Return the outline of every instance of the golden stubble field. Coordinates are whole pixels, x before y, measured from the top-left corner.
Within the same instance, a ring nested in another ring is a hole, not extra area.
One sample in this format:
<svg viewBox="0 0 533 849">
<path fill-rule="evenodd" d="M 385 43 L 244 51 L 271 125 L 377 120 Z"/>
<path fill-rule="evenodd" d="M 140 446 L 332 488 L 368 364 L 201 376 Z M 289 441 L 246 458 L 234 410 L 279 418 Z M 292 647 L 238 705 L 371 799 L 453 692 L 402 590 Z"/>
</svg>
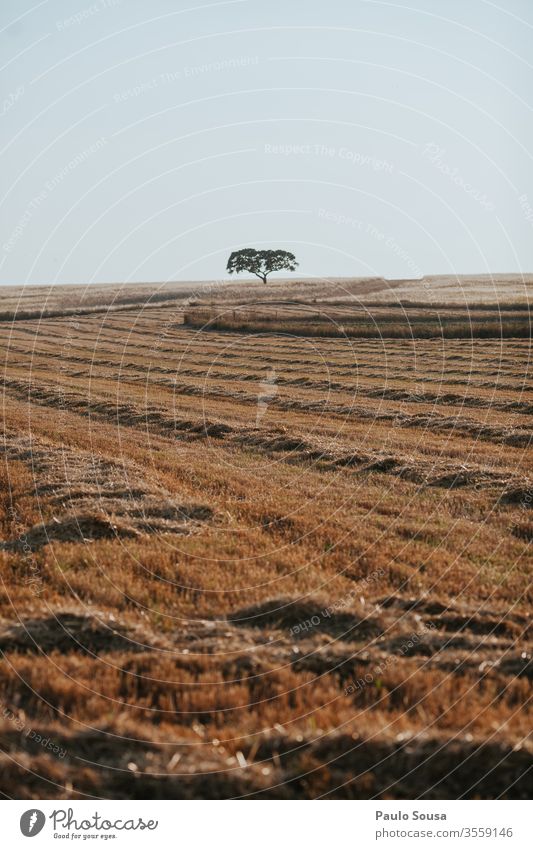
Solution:
<svg viewBox="0 0 533 849">
<path fill-rule="evenodd" d="M 4 323 L 1 343 L 3 360 L 0 645 L 1 793 L 14 798 L 318 798 L 526 798 L 531 764 L 531 542 L 533 538 L 533 404 L 530 339 L 358 339 L 294 336 L 289 333 L 203 330 L 183 325 L 183 303 L 177 303 Z"/>
</svg>

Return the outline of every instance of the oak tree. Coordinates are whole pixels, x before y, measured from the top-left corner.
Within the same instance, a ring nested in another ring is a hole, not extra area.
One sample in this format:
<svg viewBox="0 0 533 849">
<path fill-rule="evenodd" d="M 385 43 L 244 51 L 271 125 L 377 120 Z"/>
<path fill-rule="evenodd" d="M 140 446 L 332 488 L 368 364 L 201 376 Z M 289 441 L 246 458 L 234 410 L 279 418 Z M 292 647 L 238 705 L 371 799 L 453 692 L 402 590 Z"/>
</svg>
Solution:
<svg viewBox="0 0 533 849">
<path fill-rule="evenodd" d="M 281 250 L 256 250 L 252 248 L 247 248 L 232 252 L 229 258 L 226 271 L 230 274 L 244 272 L 248 272 L 256 276 L 266 284 L 268 275 L 273 272 L 285 270 L 294 271 L 298 265 L 295 257 L 292 253 Z"/>
</svg>

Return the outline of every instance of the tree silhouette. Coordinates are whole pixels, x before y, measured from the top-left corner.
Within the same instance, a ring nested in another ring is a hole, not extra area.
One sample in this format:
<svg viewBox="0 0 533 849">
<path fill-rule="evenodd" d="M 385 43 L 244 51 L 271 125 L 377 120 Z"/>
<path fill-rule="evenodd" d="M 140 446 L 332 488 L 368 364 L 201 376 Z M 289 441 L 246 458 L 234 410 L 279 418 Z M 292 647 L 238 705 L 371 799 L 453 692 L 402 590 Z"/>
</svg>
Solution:
<svg viewBox="0 0 533 849">
<path fill-rule="evenodd" d="M 268 275 L 273 272 L 283 270 L 294 271 L 298 265 L 295 257 L 292 253 L 281 250 L 264 250 L 258 251 L 252 248 L 248 248 L 232 252 L 229 258 L 226 271 L 230 274 L 246 271 L 255 275 L 266 284 Z"/>
</svg>

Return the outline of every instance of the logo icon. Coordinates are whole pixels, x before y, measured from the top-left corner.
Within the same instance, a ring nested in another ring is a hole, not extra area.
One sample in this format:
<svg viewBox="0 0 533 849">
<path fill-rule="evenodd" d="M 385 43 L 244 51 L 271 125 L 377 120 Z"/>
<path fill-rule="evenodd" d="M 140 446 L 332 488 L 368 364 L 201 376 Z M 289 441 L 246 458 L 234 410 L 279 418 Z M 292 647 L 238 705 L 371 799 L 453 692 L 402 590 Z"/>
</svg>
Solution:
<svg viewBox="0 0 533 849">
<path fill-rule="evenodd" d="M 30 809 L 22 814 L 20 821 L 20 828 L 23 835 L 27 837 L 32 837 L 38 834 L 43 828 L 45 824 L 46 818 L 44 813 L 37 809 Z"/>
<path fill-rule="evenodd" d="M 270 402 L 273 401 L 277 394 L 278 390 L 276 383 L 276 373 L 274 368 L 270 368 L 265 376 L 264 380 L 260 384 L 260 390 L 257 399 L 256 426 L 258 426 L 260 422 L 265 415 Z"/>
</svg>

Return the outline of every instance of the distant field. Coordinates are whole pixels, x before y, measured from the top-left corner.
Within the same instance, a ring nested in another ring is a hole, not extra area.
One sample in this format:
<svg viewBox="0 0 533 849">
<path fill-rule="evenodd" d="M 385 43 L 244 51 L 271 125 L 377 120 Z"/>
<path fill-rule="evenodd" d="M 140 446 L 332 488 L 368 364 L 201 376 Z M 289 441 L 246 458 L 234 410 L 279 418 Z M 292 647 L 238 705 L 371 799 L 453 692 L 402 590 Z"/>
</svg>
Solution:
<svg viewBox="0 0 533 849">
<path fill-rule="evenodd" d="M 28 297 L 24 308 L 76 309 L 76 315 L 15 321 L 2 336 L 4 433 L 1 493 L 0 722 L 4 743 L 0 774 L 0 792 L 15 798 L 228 798 L 528 798 L 531 761 L 531 543 L 533 539 L 533 404 L 531 339 L 521 338 L 363 339 L 306 332 L 327 320 L 355 324 L 351 297 L 368 299 L 365 315 L 380 309 L 381 324 L 428 324 L 428 311 L 462 316 L 466 291 L 472 321 L 528 322 L 532 277 L 501 279 L 494 299 L 494 280 L 434 281 L 435 302 L 428 307 L 422 283 L 365 281 L 276 283 L 156 289 L 168 303 L 147 302 L 153 289 L 90 290 Z M 125 311 L 82 315 L 79 311 L 118 303 L 118 297 L 140 297 Z M 224 313 L 231 325 L 218 328 L 211 318 Z M 306 325 L 305 334 L 286 332 L 289 323 Z M 45 748 L 35 737 L 36 732 L 60 750 Z"/>
<path fill-rule="evenodd" d="M 0 320 L 34 318 L 80 311 L 84 312 L 127 309 L 143 304 L 147 308 L 164 303 L 198 301 L 203 304 L 231 301 L 241 304 L 251 301 L 302 299 L 307 302 L 316 299 L 320 302 L 354 299 L 363 303 L 388 303 L 393 306 L 405 302 L 416 302 L 428 305 L 455 304 L 460 307 L 475 304 L 528 304 L 533 296 L 533 275 L 494 275 L 426 277 L 420 280 L 386 280 L 382 278 L 347 278 L 271 279 L 267 286 L 254 279 L 168 282 L 163 284 L 104 284 L 85 286 L 0 286 Z"/>
<path fill-rule="evenodd" d="M 0 321 L 32 319 L 43 317 L 52 317 L 82 313 L 117 311 L 138 308 L 140 304 L 146 308 L 151 306 L 185 299 L 199 293 L 209 285 L 204 283 L 190 283 L 185 282 L 178 284 L 139 284 L 79 286 L 52 286 L 0 287 Z"/>
</svg>

